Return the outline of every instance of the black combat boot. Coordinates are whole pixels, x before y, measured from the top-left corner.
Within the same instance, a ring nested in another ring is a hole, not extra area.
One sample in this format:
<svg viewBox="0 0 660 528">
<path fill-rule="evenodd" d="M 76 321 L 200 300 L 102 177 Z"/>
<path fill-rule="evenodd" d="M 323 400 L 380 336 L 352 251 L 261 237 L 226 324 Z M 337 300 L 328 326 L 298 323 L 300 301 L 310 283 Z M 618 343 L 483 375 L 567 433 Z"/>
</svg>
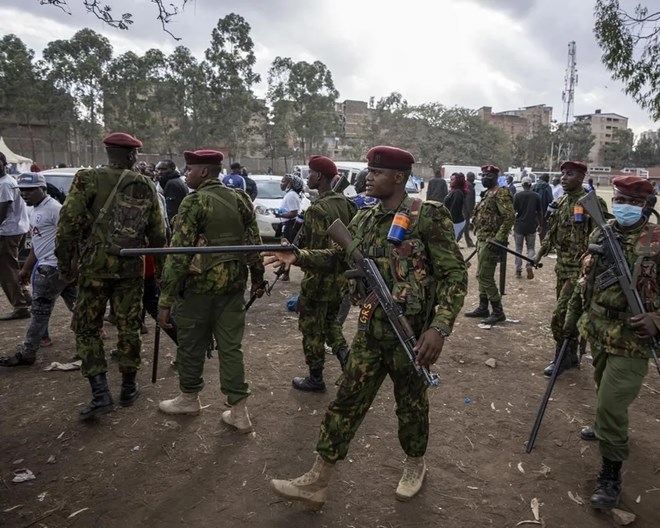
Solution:
<svg viewBox="0 0 660 528">
<path fill-rule="evenodd" d="M 611 509 L 617 507 L 619 503 L 621 494 L 621 473 L 622 461 L 613 461 L 603 457 L 603 464 L 600 472 L 597 478 L 597 484 L 593 494 L 590 500 L 592 507 L 598 509 Z"/>
<path fill-rule="evenodd" d="M 122 382 L 120 396 L 120 405 L 124 407 L 131 406 L 137 400 L 139 393 L 139 388 L 136 382 L 136 371 L 122 372 Z"/>
<path fill-rule="evenodd" d="M 577 353 L 577 347 L 575 343 L 571 342 L 569 348 L 565 354 L 559 371 L 558 376 L 564 371 L 573 368 L 578 368 L 580 362 Z M 559 354 L 561 350 L 562 343 L 556 344 L 555 357 L 551 363 L 543 371 L 545 377 L 549 378 L 552 377 Z"/>
<path fill-rule="evenodd" d="M 475 318 L 480 317 L 487 317 L 491 314 L 488 309 L 488 300 L 487 296 L 480 296 L 479 301 L 479 306 L 472 311 L 464 313 L 464 316 L 469 317 Z"/>
<path fill-rule="evenodd" d="M 310 369 L 310 373 L 308 377 L 296 377 L 292 380 L 292 384 L 295 389 L 308 392 L 324 392 L 326 387 L 323 378 L 323 368 L 319 369 Z"/>
<path fill-rule="evenodd" d="M 491 301 L 492 309 L 492 314 L 488 317 L 482 320 L 481 323 L 488 325 L 493 325 L 506 320 L 506 317 L 504 313 L 502 304 L 501 299 L 497 301 Z"/>
<path fill-rule="evenodd" d="M 580 434 L 581 439 L 585 440 L 586 441 L 593 441 L 597 440 L 597 437 L 592 427 L 586 426 L 581 429 Z"/>
<path fill-rule="evenodd" d="M 80 420 L 86 420 L 98 415 L 104 414 L 114 410 L 114 404 L 107 383 L 106 374 L 104 373 L 88 377 L 92 391 L 92 401 L 80 411 Z"/>
</svg>

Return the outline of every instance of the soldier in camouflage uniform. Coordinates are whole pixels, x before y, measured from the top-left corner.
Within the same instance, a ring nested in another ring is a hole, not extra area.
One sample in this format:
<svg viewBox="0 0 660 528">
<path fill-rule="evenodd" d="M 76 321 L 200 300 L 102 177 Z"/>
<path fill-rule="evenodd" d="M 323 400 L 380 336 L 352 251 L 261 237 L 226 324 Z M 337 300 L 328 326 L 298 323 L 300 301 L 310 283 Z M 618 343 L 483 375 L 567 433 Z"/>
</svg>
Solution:
<svg viewBox="0 0 660 528">
<path fill-rule="evenodd" d="M 179 376 L 180 395 L 173 399 L 160 402 L 159 409 L 166 414 L 199 414 L 201 407 L 198 394 L 204 388 L 203 371 L 206 352 L 213 337 L 217 341 L 219 358 L 221 390 L 232 408 L 222 414 L 223 421 L 242 432 L 251 432 L 252 426 L 245 402 L 250 393 L 245 378 L 242 342 L 245 326 L 244 294 L 249 271 L 252 284 L 251 293 L 263 294 L 264 266 L 258 253 L 246 255 L 228 254 L 168 255 L 161 280 L 159 323 L 166 329 L 169 325 L 171 307 L 175 304 L 178 341 L 176 363 Z M 223 154 L 212 149 L 184 153 L 188 170 L 186 180 L 189 187 L 195 191 L 183 199 L 173 229 L 172 246 L 217 246 L 261 244 L 255 213 L 250 197 L 243 191 L 226 187 L 218 180 Z"/>
<path fill-rule="evenodd" d="M 466 267 L 454 237 L 451 217 L 444 205 L 407 196 L 405 188 L 414 160 L 410 152 L 385 146 L 372 148 L 367 155 L 369 170 L 366 193 L 381 200 L 378 205 L 359 211 L 348 227 L 358 248 L 365 257 L 372 258 L 419 339 L 416 347 L 418 364 L 428 367 L 436 362 L 463 302 L 467 285 Z M 312 469 L 300 477 L 290 480 L 272 480 L 271 484 L 275 492 L 289 499 L 301 500 L 315 508 L 321 507 L 326 499 L 328 482 L 335 463 L 346 457 L 350 443 L 387 375 L 392 379 L 397 410 L 399 442 L 407 456 L 402 477 L 396 491 L 398 500 L 409 500 L 421 490 L 426 469 L 424 458 L 429 436 L 429 405 L 424 378 L 416 373 L 385 314 L 371 292 L 365 292 L 361 281 L 356 289 L 361 296 L 360 322 L 335 400 L 330 404 L 322 424 L 316 450 L 318 455 Z M 297 255 L 278 253 L 265 262 L 296 264 L 304 268 L 334 272 L 339 261 L 347 264 L 345 251 L 336 248 L 323 250 L 302 250 Z M 398 221 L 404 213 L 411 219 L 402 243 L 395 245 L 387 239 L 396 214 Z"/>
<path fill-rule="evenodd" d="M 491 238 L 503 245 L 507 245 L 510 231 L 515 221 L 515 214 L 511 194 L 506 187 L 500 187 L 497 182 L 499 171 L 498 167 L 491 165 L 481 166 L 482 176 L 482 184 L 486 190 L 486 195 L 476 207 L 472 221 L 477 239 L 478 255 L 478 264 L 476 276 L 479 284 L 479 304 L 477 308 L 464 314 L 467 317 L 482 318 L 482 323 L 492 325 L 506 320 L 502 305 L 501 296 L 495 280 L 495 273 L 498 262 L 502 255 L 502 250 L 488 243 Z M 489 300 L 492 307 L 492 315 L 488 309 Z"/>
<path fill-rule="evenodd" d="M 313 268 L 302 267 L 305 274 L 301 284 L 301 291 L 298 302 L 299 320 L 299 329 L 303 335 L 303 350 L 310 375 L 306 377 L 295 377 L 292 382 L 294 388 L 304 391 L 325 391 L 323 372 L 325 357 L 325 343 L 327 342 L 343 366 L 348 352 L 348 348 L 337 318 L 346 282 L 342 269 L 337 269 L 333 273 L 321 272 Z M 301 247 L 311 250 L 331 248 L 331 241 L 326 232 L 329 226 L 338 218 L 347 226 L 355 215 L 357 208 L 354 202 L 341 193 L 333 192 L 331 186 L 332 179 L 337 173 L 336 165 L 331 159 L 321 156 L 311 156 L 308 163 L 310 170 L 308 185 L 311 190 L 318 189 L 319 197 L 305 212 L 305 220 L 302 228 Z"/>
<path fill-rule="evenodd" d="M 551 215 L 549 219 L 549 229 L 535 258 L 537 263 L 554 248 L 557 254 L 557 261 L 555 269 L 556 279 L 556 295 L 557 301 L 551 322 L 551 328 L 555 342 L 555 355 L 553 361 L 543 370 L 546 377 L 552 376 L 557 358 L 563 341 L 563 328 L 568 304 L 580 273 L 580 259 L 587 249 L 589 235 L 595 227 L 592 220 L 576 202 L 586 194 L 582 185 L 587 169 L 586 165 L 577 161 L 566 161 L 561 166 L 562 175 L 561 182 L 564 193 L 559 200 L 551 205 Z M 578 341 L 572 341 L 571 346 L 560 368 L 560 372 L 580 365 L 577 351 Z M 601 200 L 601 209 L 607 210 L 605 202 Z"/>
<path fill-rule="evenodd" d="M 633 316 L 618 282 L 604 289 L 598 289 L 598 276 L 611 266 L 603 256 L 596 254 L 586 254 L 583 259 L 580 278 L 570 300 L 564 328 L 565 336 L 576 337 L 578 330 L 589 341 L 593 357 L 594 375 L 597 387 L 597 403 L 594 429 L 602 459 L 602 467 L 591 502 L 594 508 L 609 509 L 617 506 L 621 495 L 621 466 L 629 455 L 628 420 L 628 407 L 636 399 L 648 369 L 648 361 L 651 356 L 651 338 L 658 338 L 660 322 L 660 226 L 648 222 L 642 213 L 646 197 L 653 193 L 653 185 L 646 179 L 633 175 L 614 178 L 612 182 L 614 193 L 612 209 L 615 220 L 611 222 L 624 253 L 636 287 L 647 313 Z M 599 245 L 603 243 L 602 231 L 597 227 L 589 236 L 589 243 Z"/>
<path fill-rule="evenodd" d="M 97 169 L 85 169 L 77 172 L 66 200 L 61 209 L 57 230 L 55 251 L 60 275 L 68 282 L 78 279 L 78 294 L 73 320 L 77 353 L 82 360 L 82 375 L 89 378 L 92 391 L 92 401 L 79 412 L 82 420 L 113 410 L 113 402 L 106 380 L 107 365 L 100 332 L 107 301 L 112 304 L 117 319 L 119 367 L 122 374 L 120 401 L 121 406 L 132 406 L 139 393 L 135 379 L 140 363 L 144 259 L 140 257 L 119 257 L 121 247 L 161 247 L 167 242 L 155 186 L 149 178 L 130 170 L 134 165 L 141 142 L 128 134 L 114 133 L 102 140 L 106 147 L 109 164 Z"/>
</svg>

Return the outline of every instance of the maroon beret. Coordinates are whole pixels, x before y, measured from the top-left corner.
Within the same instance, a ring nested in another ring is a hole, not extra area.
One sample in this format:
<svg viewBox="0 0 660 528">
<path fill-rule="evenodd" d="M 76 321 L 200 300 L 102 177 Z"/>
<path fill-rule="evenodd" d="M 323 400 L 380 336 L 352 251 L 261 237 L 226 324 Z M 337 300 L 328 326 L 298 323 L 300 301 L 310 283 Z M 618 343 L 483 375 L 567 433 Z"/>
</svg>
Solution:
<svg viewBox="0 0 660 528">
<path fill-rule="evenodd" d="M 368 166 L 374 168 L 379 168 L 406 171 L 412 169 L 412 166 L 415 162 L 414 158 L 410 152 L 397 148 L 389 146 L 376 146 L 369 150 L 367 154 Z"/>
<path fill-rule="evenodd" d="M 141 148 L 143 145 L 141 141 L 134 137 L 128 134 L 120 132 L 108 134 L 102 141 L 106 147 L 115 148 L 125 148 L 130 149 Z"/>
<path fill-rule="evenodd" d="M 586 174 L 588 170 L 587 166 L 585 163 L 578 161 L 566 161 L 561 164 L 560 169 L 561 171 L 565 171 L 572 170 Z"/>
<path fill-rule="evenodd" d="M 218 151 L 205 149 L 207 150 L 187 151 L 184 152 L 184 157 L 187 165 L 221 165 L 224 157 L 222 153 Z"/>
<path fill-rule="evenodd" d="M 653 194 L 654 188 L 652 184 L 648 179 L 635 175 L 614 177 L 611 182 L 614 190 L 630 197 L 644 199 L 649 195 Z"/>
<path fill-rule="evenodd" d="M 491 165 L 485 165 L 481 167 L 481 172 L 484 173 L 488 173 L 498 175 L 500 171 L 500 170 L 497 166 Z"/>
<path fill-rule="evenodd" d="M 314 155 L 309 158 L 308 165 L 310 169 L 321 174 L 326 175 L 333 176 L 337 174 L 337 169 L 336 165 L 333 160 L 327 157 L 318 155 Z"/>
</svg>

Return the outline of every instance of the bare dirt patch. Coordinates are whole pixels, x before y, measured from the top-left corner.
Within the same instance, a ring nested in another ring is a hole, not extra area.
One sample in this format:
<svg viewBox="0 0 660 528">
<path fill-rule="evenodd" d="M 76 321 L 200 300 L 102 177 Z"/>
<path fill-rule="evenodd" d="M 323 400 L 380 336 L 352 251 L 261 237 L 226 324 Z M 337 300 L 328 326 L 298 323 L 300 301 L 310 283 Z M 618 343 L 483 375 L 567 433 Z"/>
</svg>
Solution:
<svg viewBox="0 0 660 528">
<path fill-rule="evenodd" d="M 268 479 L 297 476 L 310 467 L 321 416 L 336 391 L 331 382 L 325 395 L 303 394 L 291 389 L 291 378 L 305 371 L 295 314 L 286 311 L 286 299 L 298 289 L 300 273 L 292 272 L 292 282 L 277 285 L 272 297 L 256 301 L 249 314 L 244 344 L 251 395 L 248 404 L 256 430 L 252 436 L 235 433 L 221 423 L 224 399 L 218 389 L 217 358 L 207 361 L 202 403 L 208 406 L 199 417 L 172 418 L 157 412 L 157 402 L 178 394 L 177 375 L 166 365 L 176 350 L 163 333 L 158 384 L 149 383 L 154 326 L 144 340 L 144 368 L 139 374 L 143 394 L 133 408 L 120 409 L 90 425 L 78 423 L 78 410 L 89 399 L 89 386 L 78 372 L 43 372 L 51 361 L 68 361 L 74 350 L 74 338 L 68 328 L 70 316 L 59 301 L 50 328 L 55 346 L 43 350 L 35 367 L 0 370 L 0 446 L 0 525 L 6 527 L 180 527 L 242 526 L 397 527 L 445 526 L 449 527 L 516 526 L 520 521 L 535 520 L 529 502 L 539 499 L 541 524 L 550 527 L 599 527 L 615 525 L 609 517 L 592 511 L 588 504 L 599 464 L 597 445 L 579 440 L 579 429 L 593 420 L 595 396 L 590 364 L 561 375 L 533 453 L 527 456 L 524 446 L 546 383 L 541 371 L 552 355 L 553 346 L 548 323 L 554 304 L 553 260 L 531 280 L 515 278 L 511 258 L 504 307 L 509 319 L 520 321 L 487 330 L 461 316 L 436 368 L 443 382 L 431 394 L 431 439 L 427 456 L 429 472 L 422 494 L 409 503 L 399 503 L 393 498 L 404 456 L 398 444 L 391 383 L 386 382 L 352 444 L 348 459 L 338 465 L 328 502 L 320 514 L 307 513 L 300 505 L 283 501 L 269 491 Z M 636 527 L 657 527 L 660 523 L 660 456 L 657 449 L 660 426 L 658 413 L 659 377 L 651 368 L 639 398 L 632 407 L 630 430 L 633 457 L 625 466 L 623 508 L 637 514 Z M 4 353 L 11 353 L 24 334 L 25 321 L 0 322 L 0 345 Z M 23 483 L 12 483 L 15 469 L 29 468 L 37 478 Z M 472 266 L 466 310 L 476 303 L 476 283 Z M 328 355 L 327 378 L 332 381 L 340 374 L 336 359 Z M 121 379 L 114 364 L 108 375 L 117 399 Z M 115 328 L 106 326 L 108 355 L 116 340 Z M 355 334 L 354 312 L 344 326 L 347 338 Z M 498 361 L 494 370 L 483 363 L 491 357 Z M 3 297 L 0 310 L 9 308 Z"/>
</svg>

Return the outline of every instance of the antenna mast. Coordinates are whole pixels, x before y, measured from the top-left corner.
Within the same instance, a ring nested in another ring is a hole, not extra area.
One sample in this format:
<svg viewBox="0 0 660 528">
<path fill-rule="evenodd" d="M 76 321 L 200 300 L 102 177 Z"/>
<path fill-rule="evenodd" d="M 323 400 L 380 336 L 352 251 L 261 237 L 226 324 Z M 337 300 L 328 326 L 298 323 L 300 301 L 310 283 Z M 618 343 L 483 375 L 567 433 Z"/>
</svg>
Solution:
<svg viewBox="0 0 660 528">
<path fill-rule="evenodd" d="M 563 109 L 563 122 L 560 126 L 562 130 L 561 139 L 557 153 L 557 166 L 564 160 L 569 160 L 571 155 L 571 146 L 567 140 L 568 130 L 574 116 L 574 99 L 575 91 L 578 81 L 576 62 L 576 44 L 574 40 L 568 43 L 568 55 L 564 89 L 562 93 Z"/>
</svg>

